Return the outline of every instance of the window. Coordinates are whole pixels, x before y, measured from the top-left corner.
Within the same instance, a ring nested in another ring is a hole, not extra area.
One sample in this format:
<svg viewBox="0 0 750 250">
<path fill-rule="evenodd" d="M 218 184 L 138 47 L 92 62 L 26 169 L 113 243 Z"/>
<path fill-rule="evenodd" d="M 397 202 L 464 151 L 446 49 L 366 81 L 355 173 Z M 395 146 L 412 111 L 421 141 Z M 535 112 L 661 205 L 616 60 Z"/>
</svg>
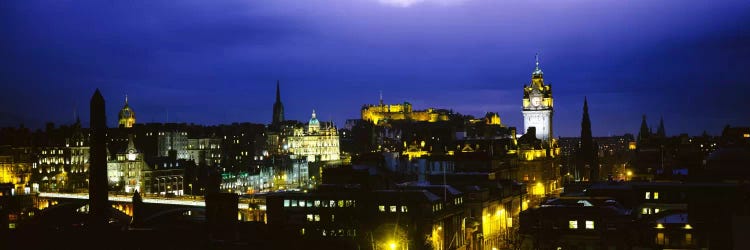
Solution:
<svg viewBox="0 0 750 250">
<path fill-rule="evenodd" d="M 314 206 L 316 207 L 320 207 L 321 205 L 321 201 L 319 200 L 315 200 L 314 202 Z"/>
<path fill-rule="evenodd" d="M 569 223 L 569 229 L 577 229 L 578 227 L 578 222 L 575 220 L 570 220 Z"/>
<path fill-rule="evenodd" d="M 291 203 L 291 207 L 297 207 L 297 200 L 291 200 L 290 203 Z"/>
<path fill-rule="evenodd" d="M 311 214 L 307 214 L 306 219 L 307 217 L 307 221 L 313 221 L 313 215 Z"/>
<path fill-rule="evenodd" d="M 314 221 L 319 222 L 320 220 L 320 215 L 319 214 L 315 214 L 314 217 Z"/>
<path fill-rule="evenodd" d="M 658 192 L 654 192 L 653 195 L 653 199 L 659 199 L 659 193 Z"/>
<path fill-rule="evenodd" d="M 338 200 L 338 207 L 344 207 L 344 200 Z"/>
<path fill-rule="evenodd" d="M 383 205 L 379 205 L 378 208 L 380 212 L 385 212 L 385 206 Z"/>
<path fill-rule="evenodd" d="M 390 207 L 390 212 L 397 212 L 397 206 L 393 205 L 391 206 Z"/>
<path fill-rule="evenodd" d="M 685 233 L 685 244 L 688 245 L 692 245 L 693 241 L 692 243 L 692 235 L 691 233 L 687 233 L 686 235 Z"/>
<path fill-rule="evenodd" d="M 595 228 L 594 221 L 589 221 L 588 219 L 585 223 L 586 227 L 586 229 L 593 229 Z"/>
<path fill-rule="evenodd" d="M 650 195 L 651 193 L 650 192 L 646 192 L 645 194 L 645 198 L 646 200 L 650 199 Z"/>
<path fill-rule="evenodd" d="M 656 237 L 655 242 L 658 245 L 665 245 L 667 241 L 665 238 L 664 233 L 658 233 Z"/>
<path fill-rule="evenodd" d="M 649 214 L 649 208 L 644 208 L 646 207 L 642 208 L 642 214 Z"/>
<path fill-rule="evenodd" d="M 401 206 L 401 212 L 408 212 L 408 210 L 407 206 Z"/>
<path fill-rule="evenodd" d="M 283 202 L 283 206 L 285 207 L 289 207 L 290 205 L 290 201 L 288 200 L 284 200 Z"/>
<path fill-rule="evenodd" d="M 299 206 L 301 207 L 305 207 L 306 206 L 306 202 L 303 200 L 299 200 Z"/>
</svg>

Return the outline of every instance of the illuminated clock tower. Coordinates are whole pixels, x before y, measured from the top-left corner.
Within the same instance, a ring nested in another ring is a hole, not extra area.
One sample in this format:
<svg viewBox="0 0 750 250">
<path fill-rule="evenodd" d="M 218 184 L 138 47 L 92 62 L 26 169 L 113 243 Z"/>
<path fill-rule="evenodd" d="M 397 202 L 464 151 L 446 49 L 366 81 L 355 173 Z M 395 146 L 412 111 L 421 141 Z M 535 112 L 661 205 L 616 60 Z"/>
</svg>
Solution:
<svg viewBox="0 0 750 250">
<path fill-rule="evenodd" d="M 553 109 L 553 100 L 552 96 L 551 85 L 545 85 L 543 78 L 543 73 L 539 66 L 538 54 L 536 57 L 536 67 L 532 74 L 532 80 L 529 86 L 524 85 L 523 107 L 522 111 L 524 118 L 524 129 L 523 133 L 527 132 L 529 127 L 535 127 L 536 133 L 536 138 L 540 139 L 546 144 L 550 144 L 553 137 L 552 123 Z"/>
</svg>

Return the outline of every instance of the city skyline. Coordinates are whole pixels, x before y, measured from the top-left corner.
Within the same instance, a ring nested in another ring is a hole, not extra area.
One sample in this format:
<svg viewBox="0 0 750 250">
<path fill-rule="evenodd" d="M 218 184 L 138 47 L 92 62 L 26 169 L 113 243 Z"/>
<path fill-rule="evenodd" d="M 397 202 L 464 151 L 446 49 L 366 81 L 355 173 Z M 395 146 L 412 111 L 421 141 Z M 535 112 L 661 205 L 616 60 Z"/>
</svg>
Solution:
<svg viewBox="0 0 750 250">
<path fill-rule="evenodd" d="M 44 123 L 71 124 L 76 109 L 86 125 L 85 105 L 92 90 L 100 88 L 107 102 L 108 126 L 113 126 L 127 94 L 140 123 L 169 121 L 210 125 L 237 122 L 270 123 L 276 83 L 279 79 L 287 118 L 306 122 L 314 108 L 322 120 L 333 120 L 341 127 L 345 119 L 356 119 L 363 104 L 376 104 L 381 90 L 386 103 L 411 102 L 416 109 L 443 108 L 475 116 L 497 111 L 505 126 L 522 127 L 521 86 L 529 83 L 534 66 L 534 53 L 540 53 L 546 81 L 556 89 L 555 136 L 578 136 L 584 95 L 589 101 L 593 136 L 636 133 L 643 113 L 653 127 L 663 115 L 668 135 L 683 133 L 700 134 L 704 129 L 715 136 L 726 124 L 738 126 L 750 123 L 747 112 L 739 108 L 749 87 L 738 73 L 748 66 L 748 29 L 740 25 L 750 19 L 745 2 L 735 1 L 712 4 L 699 2 L 625 3 L 494 3 L 483 1 L 347 1 L 295 3 L 283 2 L 226 2 L 208 6 L 194 2 L 175 4 L 155 2 L 143 7 L 119 2 L 113 6 L 94 3 L 12 3 L 1 11 L 12 25 L 6 31 L 12 39 L 0 47 L 11 59 L 3 62 L 0 126 L 44 127 Z"/>
</svg>

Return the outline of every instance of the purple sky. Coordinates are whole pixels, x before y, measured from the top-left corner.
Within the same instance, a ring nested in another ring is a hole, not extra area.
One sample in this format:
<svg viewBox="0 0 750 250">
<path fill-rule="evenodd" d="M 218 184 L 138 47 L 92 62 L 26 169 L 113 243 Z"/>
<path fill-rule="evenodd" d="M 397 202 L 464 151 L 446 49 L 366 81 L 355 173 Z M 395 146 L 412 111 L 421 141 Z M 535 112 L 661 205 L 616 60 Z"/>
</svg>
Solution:
<svg viewBox="0 0 750 250">
<path fill-rule="evenodd" d="M 84 122 L 88 121 L 88 101 L 95 88 L 100 88 L 107 101 L 109 124 L 113 126 L 126 93 L 140 122 L 165 122 L 189 122 L 211 124 L 238 122 L 270 123 L 276 79 L 280 80 L 287 119 L 307 120 L 313 108 L 322 120 L 332 119 L 341 125 L 346 118 L 358 118 L 361 104 L 376 103 L 381 90 L 387 103 L 411 102 L 417 110 L 430 107 L 451 109 L 478 117 L 488 111 L 499 112 L 504 125 L 522 127 L 521 102 L 522 86 L 530 81 L 535 52 L 539 52 L 546 82 L 554 87 L 556 136 L 579 136 L 583 96 L 588 97 L 594 135 L 636 133 L 643 113 L 654 127 L 663 114 L 668 134 L 718 132 L 726 125 L 750 126 L 748 106 L 750 53 L 750 1 L 521 1 L 485 0 L 373 0 L 171 1 L 49 1 L 2 1 L 0 9 L 0 126 L 42 127 L 43 122 L 70 123 L 77 108 Z"/>
</svg>

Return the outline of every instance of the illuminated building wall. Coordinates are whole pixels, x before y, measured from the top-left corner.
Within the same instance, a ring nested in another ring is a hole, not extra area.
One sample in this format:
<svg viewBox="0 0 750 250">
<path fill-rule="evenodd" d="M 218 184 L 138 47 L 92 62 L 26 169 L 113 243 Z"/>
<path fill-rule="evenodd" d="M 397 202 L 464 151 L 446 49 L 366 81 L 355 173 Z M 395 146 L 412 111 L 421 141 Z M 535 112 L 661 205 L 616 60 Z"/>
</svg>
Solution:
<svg viewBox="0 0 750 250">
<path fill-rule="evenodd" d="M 89 162 L 89 146 L 73 146 L 69 145 L 61 147 L 43 147 L 38 156 L 38 160 L 32 167 L 33 182 L 39 185 L 42 191 L 57 191 L 83 189 L 88 187 L 88 183 L 85 181 L 88 174 Z M 81 141 L 78 145 L 85 145 Z"/>
<path fill-rule="evenodd" d="M 107 174 L 110 190 L 115 191 L 123 191 L 127 193 L 131 193 L 137 190 L 143 191 L 142 172 L 146 165 L 142 154 L 136 150 L 131 135 L 127 149 L 123 152 L 117 153 L 114 158 L 110 158 L 107 162 Z"/>
<path fill-rule="evenodd" d="M 258 192 L 264 192 L 289 189 L 307 189 L 313 187 L 314 180 L 310 178 L 307 159 L 297 159 L 296 156 L 280 156 L 280 158 L 266 158 L 259 161 L 258 169 L 254 173 L 242 172 L 237 174 L 231 173 L 226 173 L 222 174 L 222 181 L 220 189 L 224 191 L 250 194 Z"/>
<path fill-rule="evenodd" d="M 449 121 L 448 111 L 444 110 L 438 110 L 431 108 L 424 110 L 419 110 L 415 111 L 410 103 L 406 102 L 402 104 L 393 104 L 387 105 L 383 103 L 382 98 L 379 105 L 365 105 L 361 111 L 361 116 L 363 120 L 371 122 L 376 125 L 382 122 L 390 120 L 401 120 L 424 121 L 430 122 L 445 121 Z"/>
<path fill-rule="evenodd" d="M 0 158 L 0 183 L 8 183 L 13 184 L 13 187 L 18 190 L 23 190 L 29 180 L 29 176 L 27 164 L 22 164 L 14 162 L 13 155 L 2 155 Z"/>
<path fill-rule="evenodd" d="M 285 147 L 288 152 L 294 155 L 306 157 L 309 162 L 324 161 L 333 161 L 340 160 L 340 152 L 338 131 L 332 122 L 324 122 L 321 124 L 317 119 L 314 110 L 312 116 L 309 122 L 306 130 L 302 127 L 295 128 L 293 135 L 289 136 Z"/>
<path fill-rule="evenodd" d="M 187 147 L 188 157 L 196 163 L 196 165 L 200 165 L 202 162 L 208 166 L 213 166 L 221 163 L 222 152 L 221 148 L 222 140 L 219 138 L 201 138 L 197 139 L 188 139 Z"/>
<path fill-rule="evenodd" d="M 189 159 L 189 155 L 187 147 L 188 145 L 188 137 L 187 132 L 181 131 L 162 131 L 157 133 L 158 153 L 157 157 L 169 157 L 169 150 L 175 150 L 177 159 Z"/>
</svg>

